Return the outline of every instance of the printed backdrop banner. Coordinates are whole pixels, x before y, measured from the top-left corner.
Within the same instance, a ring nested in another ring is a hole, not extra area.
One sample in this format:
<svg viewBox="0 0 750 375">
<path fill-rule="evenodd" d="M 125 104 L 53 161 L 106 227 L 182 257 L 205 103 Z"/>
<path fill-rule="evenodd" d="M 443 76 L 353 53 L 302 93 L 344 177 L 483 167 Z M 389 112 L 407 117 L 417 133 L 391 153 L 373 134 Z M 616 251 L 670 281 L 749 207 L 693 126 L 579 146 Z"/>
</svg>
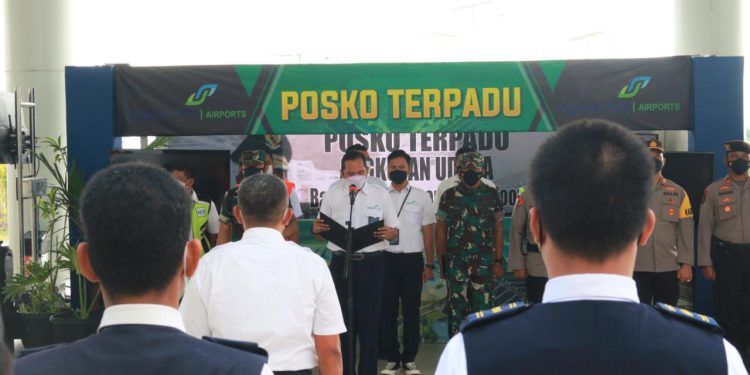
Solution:
<svg viewBox="0 0 750 375">
<path fill-rule="evenodd" d="M 398 64 L 191 66 L 181 67 L 117 67 L 115 76 L 117 120 L 116 136 L 174 135 L 350 134 L 355 133 L 540 132 L 553 131 L 570 120 L 591 117 L 610 119 L 635 130 L 692 130 L 691 109 L 691 59 L 686 56 L 650 59 L 555 61 Z"/>
</svg>

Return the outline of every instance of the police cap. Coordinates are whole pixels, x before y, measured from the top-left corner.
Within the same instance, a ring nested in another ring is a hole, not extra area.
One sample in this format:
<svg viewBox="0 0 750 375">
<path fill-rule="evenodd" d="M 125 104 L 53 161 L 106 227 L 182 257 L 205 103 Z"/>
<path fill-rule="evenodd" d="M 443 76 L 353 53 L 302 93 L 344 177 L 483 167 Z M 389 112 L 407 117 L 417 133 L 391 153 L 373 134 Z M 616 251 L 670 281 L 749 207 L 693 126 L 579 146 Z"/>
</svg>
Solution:
<svg viewBox="0 0 750 375">
<path fill-rule="evenodd" d="M 750 153 L 750 145 L 746 142 L 742 140 L 732 140 L 724 143 L 724 147 L 727 153 L 732 152 L 741 152 Z"/>
<path fill-rule="evenodd" d="M 654 151 L 656 151 L 662 153 L 664 152 L 663 143 L 657 140 L 647 140 L 646 144 L 649 150 Z"/>
</svg>

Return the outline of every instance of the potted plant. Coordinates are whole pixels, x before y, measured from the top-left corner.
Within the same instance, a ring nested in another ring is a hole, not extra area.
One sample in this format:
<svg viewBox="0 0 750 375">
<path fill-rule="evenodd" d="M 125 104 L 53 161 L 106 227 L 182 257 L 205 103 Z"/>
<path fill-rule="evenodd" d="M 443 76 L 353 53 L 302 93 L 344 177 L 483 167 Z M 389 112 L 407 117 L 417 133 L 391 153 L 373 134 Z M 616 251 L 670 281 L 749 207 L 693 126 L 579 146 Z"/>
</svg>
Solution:
<svg viewBox="0 0 750 375">
<path fill-rule="evenodd" d="M 83 180 L 74 164 L 68 164 L 67 147 L 62 145 L 61 138 L 45 138 L 41 143 L 51 149 L 51 158 L 42 153 L 36 154 L 39 161 L 52 176 L 52 181 L 48 186 L 48 193 L 38 201 L 37 205 L 41 217 L 47 220 L 49 232 L 52 236 L 50 244 L 50 252 L 56 255 L 58 269 L 70 271 L 71 284 L 78 288 L 71 305 L 66 311 L 54 314 L 51 319 L 54 342 L 72 342 L 95 333 L 101 319 L 100 298 L 100 289 L 85 280 L 78 266 L 75 244 L 71 244 L 70 227 L 80 228 L 78 217 L 78 208 L 79 200 L 84 184 Z M 62 172 L 67 165 L 67 173 Z"/>
<path fill-rule="evenodd" d="M 58 269 L 51 261 L 31 261 L 26 266 L 24 272 L 13 276 L 7 283 L 3 291 L 7 299 L 14 301 L 17 309 L 16 321 L 20 324 L 20 336 L 26 348 L 48 345 L 52 343 L 52 333 L 49 319 L 52 314 L 64 309 L 65 305 L 63 300 L 57 291 L 56 284 Z"/>
</svg>

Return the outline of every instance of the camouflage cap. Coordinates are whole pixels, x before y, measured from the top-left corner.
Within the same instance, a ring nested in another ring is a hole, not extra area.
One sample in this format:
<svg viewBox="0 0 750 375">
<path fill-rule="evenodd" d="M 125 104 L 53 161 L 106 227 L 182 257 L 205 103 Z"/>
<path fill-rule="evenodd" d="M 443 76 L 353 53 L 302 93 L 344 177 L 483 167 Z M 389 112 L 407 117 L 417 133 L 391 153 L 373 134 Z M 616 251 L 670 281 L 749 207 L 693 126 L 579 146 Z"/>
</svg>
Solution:
<svg viewBox="0 0 750 375">
<path fill-rule="evenodd" d="M 724 143 L 724 147 L 727 153 L 732 152 L 741 152 L 750 153 L 750 145 L 746 142 L 742 140 L 731 140 L 733 141 L 728 141 Z"/>
<path fill-rule="evenodd" d="M 646 144 L 649 150 L 656 151 L 662 153 L 664 152 L 663 146 L 662 142 L 661 142 L 657 140 L 650 140 L 646 142 Z"/>
<path fill-rule="evenodd" d="M 265 163 L 266 154 L 266 150 L 247 150 L 242 152 L 240 159 L 240 164 L 242 168 L 253 166 L 261 165 Z"/>
<path fill-rule="evenodd" d="M 461 169 L 473 167 L 479 169 L 483 169 L 484 163 L 484 156 L 477 152 L 468 152 L 461 155 L 459 161 L 459 166 Z"/>
<path fill-rule="evenodd" d="M 284 170 L 284 171 L 288 170 L 288 164 L 287 160 L 285 156 L 280 154 L 274 154 L 272 155 L 273 159 L 273 168 L 277 170 Z"/>
</svg>

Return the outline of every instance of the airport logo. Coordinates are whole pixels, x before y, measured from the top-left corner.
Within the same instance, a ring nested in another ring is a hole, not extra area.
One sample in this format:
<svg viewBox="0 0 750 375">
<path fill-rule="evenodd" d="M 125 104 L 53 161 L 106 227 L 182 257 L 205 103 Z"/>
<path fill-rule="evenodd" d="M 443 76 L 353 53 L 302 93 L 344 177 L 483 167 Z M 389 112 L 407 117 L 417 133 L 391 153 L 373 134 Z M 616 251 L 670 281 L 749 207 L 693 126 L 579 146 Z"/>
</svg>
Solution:
<svg viewBox="0 0 750 375">
<path fill-rule="evenodd" d="M 629 99 L 634 97 L 640 92 L 638 91 L 647 87 L 651 79 L 651 76 L 640 76 L 634 78 L 630 83 L 622 88 L 619 93 L 618 98 L 625 99 Z"/>
<path fill-rule="evenodd" d="M 204 84 L 194 93 L 192 93 L 185 103 L 186 106 L 198 106 L 203 104 L 207 97 L 212 96 L 215 92 L 218 87 L 218 84 Z"/>
</svg>

